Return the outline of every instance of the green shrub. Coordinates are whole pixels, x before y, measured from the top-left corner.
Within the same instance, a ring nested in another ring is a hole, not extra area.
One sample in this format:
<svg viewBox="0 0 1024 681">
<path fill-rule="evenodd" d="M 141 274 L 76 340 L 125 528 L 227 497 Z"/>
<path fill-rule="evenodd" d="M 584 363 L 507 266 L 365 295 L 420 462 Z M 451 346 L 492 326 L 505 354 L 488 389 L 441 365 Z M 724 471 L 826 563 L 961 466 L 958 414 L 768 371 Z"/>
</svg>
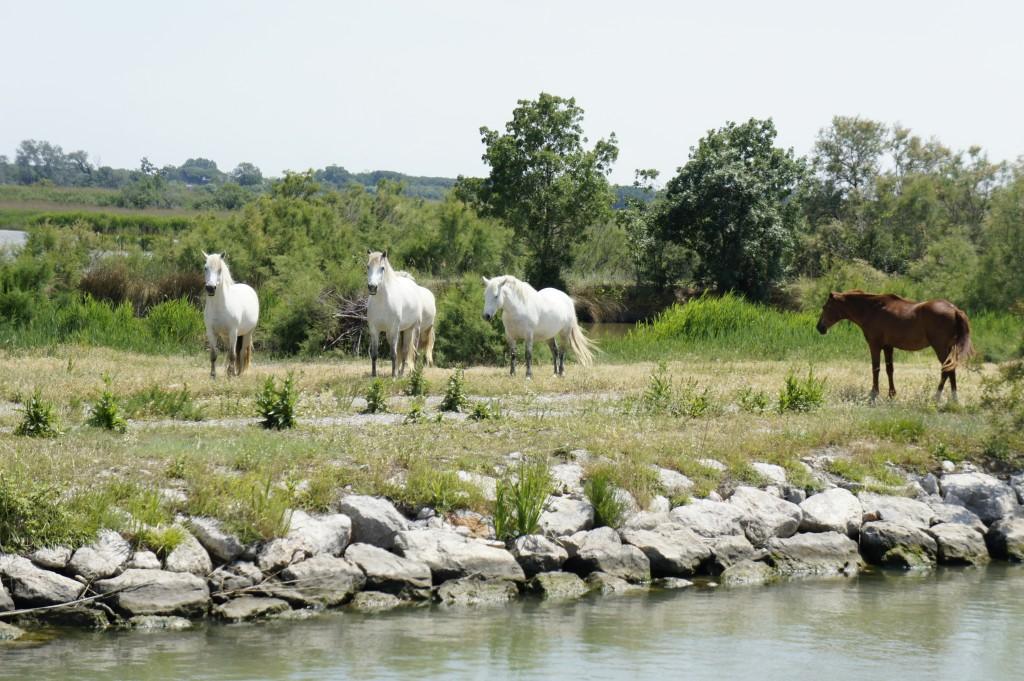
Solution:
<svg viewBox="0 0 1024 681">
<path fill-rule="evenodd" d="M 500 405 L 495 401 L 489 401 L 485 402 L 478 402 L 474 403 L 468 415 L 468 419 L 472 421 L 479 421 L 497 419 L 501 417 L 501 412 Z"/>
<path fill-rule="evenodd" d="M 411 407 L 409 412 L 405 416 L 403 422 L 407 424 L 420 423 L 424 421 L 426 416 L 423 409 L 423 403 L 420 401 L 416 401 Z"/>
<path fill-rule="evenodd" d="M 273 377 L 268 377 L 256 400 L 256 404 L 259 415 L 263 418 L 261 424 L 264 428 L 279 430 L 292 428 L 296 425 L 295 412 L 298 395 L 295 385 L 293 375 L 289 374 L 279 390 L 276 386 L 276 382 Z"/>
<path fill-rule="evenodd" d="M 37 483 L 31 480 L 0 471 L 0 553 L 19 553 L 43 546 L 63 544 L 78 545 L 87 540 L 88 534 L 79 531 L 74 517 L 63 502 L 61 491 L 54 486 Z"/>
<path fill-rule="evenodd" d="M 660 362 L 657 368 L 651 375 L 641 398 L 641 404 L 646 412 L 654 414 L 660 414 L 668 412 L 671 408 L 674 400 L 674 391 L 670 377 L 667 372 L 666 362 Z"/>
<path fill-rule="evenodd" d="M 799 379 L 792 373 L 788 374 L 785 380 L 785 384 L 779 395 L 778 410 L 781 413 L 792 411 L 797 412 L 808 412 L 821 407 L 824 403 L 824 379 L 814 378 L 813 371 L 809 370 L 806 379 Z"/>
<path fill-rule="evenodd" d="M 905 416 L 898 416 L 872 421 L 869 426 L 870 430 L 877 436 L 899 442 L 918 442 L 926 434 L 926 429 L 923 416 L 919 415 L 909 415 Z"/>
<path fill-rule="evenodd" d="M 53 405 L 42 399 L 41 392 L 37 389 L 22 409 L 24 419 L 15 427 L 14 434 L 32 437 L 54 437 L 60 434 Z"/>
<path fill-rule="evenodd" d="M 435 463 L 417 462 L 409 468 L 404 486 L 400 489 L 391 489 L 389 495 L 402 505 L 411 509 L 430 507 L 441 513 L 447 513 L 460 508 L 483 508 L 485 504 L 482 494 L 477 486 L 460 479 L 455 471 L 438 469 Z"/>
<path fill-rule="evenodd" d="M 616 497 L 616 489 L 611 472 L 603 468 L 595 471 L 589 476 L 584 485 L 584 492 L 587 498 L 593 506 L 595 511 L 595 527 L 607 526 L 614 528 L 620 525 L 626 510 L 624 504 Z"/>
<path fill-rule="evenodd" d="M 105 387 L 96 401 L 91 407 L 87 425 L 121 433 L 127 432 L 127 422 L 116 397 L 112 392 L 109 376 L 105 380 Z"/>
<path fill-rule="evenodd" d="M 744 387 L 737 396 L 738 405 L 742 410 L 753 413 L 762 413 L 769 407 L 769 396 L 764 390 L 756 390 L 749 387 Z"/>
<path fill-rule="evenodd" d="M 375 378 L 370 383 L 365 396 L 367 405 L 363 413 L 369 414 L 384 413 L 388 412 L 387 401 L 388 397 L 386 384 L 382 378 Z"/>
<path fill-rule="evenodd" d="M 495 530 L 497 538 L 507 541 L 523 535 L 536 533 L 544 504 L 552 488 L 549 469 L 545 462 L 540 460 L 532 462 L 521 462 L 515 476 L 507 475 L 497 483 L 494 517 Z"/>
<path fill-rule="evenodd" d="M 448 380 L 445 394 L 440 407 L 440 411 L 451 412 L 461 412 L 470 404 L 465 392 L 464 372 L 461 366 L 453 371 Z"/>
<path fill-rule="evenodd" d="M 457 365 L 499 364 L 503 357 L 505 343 L 500 324 L 496 319 L 487 321 L 482 318 L 483 306 L 483 286 L 478 276 L 467 276 L 447 289 L 439 298 L 437 313 L 437 336 L 435 348 L 439 363 L 445 366 Z"/>
<path fill-rule="evenodd" d="M 410 373 L 405 389 L 405 394 L 412 397 L 424 396 L 428 394 L 429 384 L 424 375 L 424 367 L 422 362 L 417 361 Z"/>
</svg>

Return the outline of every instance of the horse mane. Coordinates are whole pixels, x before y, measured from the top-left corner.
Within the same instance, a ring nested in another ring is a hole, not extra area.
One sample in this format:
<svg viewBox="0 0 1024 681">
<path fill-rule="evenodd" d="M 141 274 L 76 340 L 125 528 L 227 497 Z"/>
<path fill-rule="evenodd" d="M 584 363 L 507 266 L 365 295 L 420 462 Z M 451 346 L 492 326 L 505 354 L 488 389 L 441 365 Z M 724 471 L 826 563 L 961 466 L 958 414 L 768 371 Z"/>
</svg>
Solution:
<svg viewBox="0 0 1024 681">
<path fill-rule="evenodd" d="M 511 275 L 504 275 L 504 276 L 496 278 L 499 286 L 510 286 L 513 293 L 521 302 L 526 302 L 528 294 L 538 292 L 529 283 L 521 280 Z"/>
<path fill-rule="evenodd" d="M 221 281 L 225 289 L 235 283 L 234 281 L 227 263 L 222 256 L 219 256 L 221 264 Z"/>
<path fill-rule="evenodd" d="M 416 281 L 412 274 L 406 271 L 400 270 L 393 270 L 393 273 L 398 276 L 403 277 L 408 279 L 414 283 L 416 283 Z"/>
<path fill-rule="evenodd" d="M 884 304 L 885 302 L 895 300 L 914 304 L 918 301 L 911 300 L 894 293 L 869 293 L 859 289 L 852 289 L 839 293 L 841 300 L 847 301 L 851 300 L 855 302 L 859 301 L 877 304 Z"/>
</svg>

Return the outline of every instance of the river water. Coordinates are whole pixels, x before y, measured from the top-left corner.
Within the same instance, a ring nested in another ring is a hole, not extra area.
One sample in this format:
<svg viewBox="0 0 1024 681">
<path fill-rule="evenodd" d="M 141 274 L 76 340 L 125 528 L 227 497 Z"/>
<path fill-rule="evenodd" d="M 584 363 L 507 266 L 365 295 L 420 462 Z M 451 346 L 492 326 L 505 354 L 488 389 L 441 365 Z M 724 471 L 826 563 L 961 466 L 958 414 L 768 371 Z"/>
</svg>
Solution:
<svg viewBox="0 0 1024 681">
<path fill-rule="evenodd" d="M 0 678 L 32 681 L 188 679 L 206 680 L 435 679 L 666 679 L 849 680 L 1020 679 L 1024 662 L 1024 567 L 1001 564 L 986 569 L 944 570 L 919 574 L 878 573 L 853 579 L 803 580 L 770 586 L 727 589 L 700 588 L 589 598 L 568 605 L 526 600 L 509 605 L 472 608 L 419 608 L 374 615 L 334 612 L 309 620 L 236 625 L 205 625 L 191 631 L 70 633 L 43 643 L 0 646 Z"/>
</svg>

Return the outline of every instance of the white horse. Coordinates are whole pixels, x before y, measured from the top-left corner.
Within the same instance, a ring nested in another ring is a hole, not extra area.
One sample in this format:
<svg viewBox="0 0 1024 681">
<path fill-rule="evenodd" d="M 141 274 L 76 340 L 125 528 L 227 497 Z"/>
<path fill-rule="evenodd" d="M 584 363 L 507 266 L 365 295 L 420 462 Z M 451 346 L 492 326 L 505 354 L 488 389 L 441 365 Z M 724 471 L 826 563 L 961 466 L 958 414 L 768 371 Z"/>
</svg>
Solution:
<svg viewBox="0 0 1024 681">
<path fill-rule="evenodd" d="M 414 359 L 416 349 L 420 344 L 420 335 L 424 319 L 423 313 L 424 301 L 419 286 L 411 277 L 399 275 L 392 267 L 388 259 L 387 251 L 379 252 L 368 251 L 368 276 L 367 283 L 369 294 L 367 313 L 370 335 L 371 375 L 376 376 L 380 333 L 385 332 L 390 346 L 392 365 L 392 377 L 403 374 L 410 356 Z M 402 360 L 400 371 L 397 363 L 400 356 Z M 430 318 L 432 336 L 433 318 L 432 314 Z"/>
<path fill-rule="evenodd" d="M 436 301 L 432 292 L 427 288 L 417 284 L 417 289 L 421 299 L 421 315 L 418 347 L 414 347 L 408 340 L 408 334 L 402 334 L 399 351 L 400 357 L 407 358 L 403 361 L 415 362 L 417 353 L 423 353 L 425 366 L 433 366 L 433 349 L 435 338 Z M 410 273 L 403 271 L 395 271 L 397 275 L 407 278 L 415 283 L 415 279 Z"/>
<path fill-rule="evenodd" d="M 207 340 L 210 348 L 211 378 L 216 378 L 217 339 L 223 342 L 228 353 L 227 376 L 242 374 L 250 365 L 253 349 L 252 335 L 259 318 L 259 301 L 255 290 L 246 284 L 235 283 L 222 254 L 207 254 L 203 252 L 205 258 L 204 277 L 207 296 L 204 311 Z"/>
<path fill-rule="evenodd" d="M 592 342 L 583 333 L 576 318 L 574 302 L 568 295 L 558 289 L 546 288 L 538 292 L 529 284 L 510 275 L 490 279 L 483 277 L 485 287 L 483 316 L 486 321 L 492 319 L 500 308 L 505 311 L 502 318 L 511 358 L 510 375 L 515 375 L 516 344 L 519 339 L 525 340 L 526 372 L 527 379 L 532 376 L 532 348 L 534 341 L 548 341 L 551 351 L 556 375 L 564 375 L 565 346 L 571 348 L 582 366 L 590 366 L 593 361 Z"/>
</svg>

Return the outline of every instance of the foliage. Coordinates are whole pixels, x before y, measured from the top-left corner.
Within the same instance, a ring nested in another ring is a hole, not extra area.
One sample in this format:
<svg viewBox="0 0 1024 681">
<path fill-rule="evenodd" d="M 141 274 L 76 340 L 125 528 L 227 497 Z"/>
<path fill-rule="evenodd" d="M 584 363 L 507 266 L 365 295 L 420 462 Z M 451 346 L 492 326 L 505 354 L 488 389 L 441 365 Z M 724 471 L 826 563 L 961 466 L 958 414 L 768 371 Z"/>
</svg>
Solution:
<svg viewBox="0 0 1024 681">
<path fill-rule="evenodd" d="M 465 389 L 464 371 L 462 367 L 457 367 L 450 375 L 448 379 L 445 394 L 439 408 L 444 412 L 461 412 L 469 406 L 469 401 Z"/>
<path fill-rule="evenodd" d="M 388 408 L 387 406 L 388 392 L 384 379 L 376 378 L 371 381 L 365 394 L 366 406 L 364 413 L 371 414 L 387 412 Z"/>
<path fill-rule="evenodd" d="M 757 390 L 747 386 L 740 391 L 737 397 L 738 404 L 742 410 L 753 413 L 762 413 L 769 407 L 769 396 L 764 390 Z"/>
<path fill-rule="evenodd" d="M 406 395 L 415 397 L 428 395 L 429 383 L 425 377 L 424 372 L 424 363 L 417 361 L 411 371 L 404 390 Z"/>
<path fill-rule="evenodd" d="M 786 378 L 784 386 L 779 395 L 778 402 L 778 409 L 779 413 L 792 412 L 810 412 L 824 405 L 824 379 L 815 378 L 811 369 L 805 378 L 801 379 L 791 372 Z"/>
<path fill-rule="evenodd" d="M 42 546 L 66 543 L 78 544 L 88 536 L 79 533 L 67 506 L 61 502 L 61 491 L 53 485 L 45 484 L 0 471 L 0 553 L 18 553 Z"/>
<path fill-rule="evenodd" d="M 602 467 L 592 472 L 584 484 L 584 494 L 594 507 L 595 515 L 595 526 L 600 527 L 605 526 L 615 528 L 621 524 L 626 510 L 624 505 L 617 496 L 612 473 L 608 468 Z"/>
<path fill-rule="evenodd" d="M 499 404 L 495 401 L 487 401 L 485 402 L 478 402 L 474 403 L 468 415 L 468 420 L 475 421 L 491 420 L 501 418 L 501 409 Z"/>
<path fill-rule="evenodd" d="M 663 239 L 685 245 L 700 257 L 696 276 L 724 292 L 734 290 L 756 300 L 765 300 L 774 286 L 782 280 L 787 256 L 791 249 L 799 214 L 797 203 L 791 200 L 804 176 L 804 162 L 795 158 L 791 149 L 785 151 L 774 146 L 776 131 L 773 121 L 752 119 L 742 124 L 730 123 L 702 138 L 677 176 L 668 183 L 657 221 Z"/>
<path fill-rule="evenodd" d="M 147 416 L 158 416 L 187 421 L 202 421 L 204 416 L 201 408 L 195 401 L 187 385 L 177 390 L 162 388 L 156 384 L 139 392 L 131 395 L 125 400 L 124 409 L 127 415 L 132 417 Z"/>
<path fill-rule="evenodd" d="M 614 134 L 597 141 L 592 149 L 586 150 L 582 124 L 584 111 L 572 99 L 541 93 L 536 100 L 520 100 L 503 132 L 483 127 L 479 130 L 486 149 L 482 159 L 491 169 L 489 176 L 481 180 L 460 179 L 457 192 L 461 197 L 476 203 L 485 214 L 500 218 L 514 229 L 517 237 L 526 244 L 531 253 L 526 277 L 539 289 L 549 286 L 565 287 L 561 272 L 570 264 L 573 243 L 579 240 L 587 226 L 607 216 L 615 199 L 606 178 L 618 154 L 617 141 Z"/>
<path fill-rule="evenodd" d="M 262 418 L 261 425 L 267 429 L 280 430 L 293 428 L 296 424 L 295 412 L 298 396 L 293 376 L 290 372 L 283 382 L 281 388 L 277 388 L 274 377 L 268 377 L 256 399 L 256 405 L 258 413 Z"/>
<path fill-rule="evenodd" d="M 552 488 L 549 469 L 545 461 L 538 460 L 530 462 L 521 462 L 515 474 L 506 475 L 497 485 L 494 515 L 495 533 L 498 538 L 506 541 L 536 532 L 544 504 Z"/>
<path fill-rule="evenodd" d="M 449 286 L 439 298 L 437 311 L 435 352 L 439 363 L 450 366 L 454 364 L 494 364 L 501 360 L 505 345 L 499 320 L 495 319 L 489 321 L 482 319 L 483 303 L 482 287 L 478 276 L 467 276 Z"/>
<path fill-rule="evenodd" d="M 118 400 L 112 391 L 109 377 L 104 377 L 105 387 L 98 398 L 91 407 L 87 424 L 91 426 L 105 429 L 120 433 L 125 433 L 127 429 L 127 422 Z"/>
<path fill-rule="evenodd" d="M 36 389 L 22 409 L 23 417 L 14 430 L 15 435 L 34 437 L 54 437 L 60 434 L 53 405 L 49 402 L 43 400 L 40 390 Z"/>
<path fill-rule="evenodd" d="M 441 513 L 446 513 L 462 508 L 483 508 L 484 502 L 479 488 L 472 484 L 461 480 L 455 471 L 447 470 L 439 470 L 436 466 L 424 461 L 416 461 L 409 468 L 404 486 L 400 489 L 389 489 L 390 496 L 403 506 L 416 510 L 426 507 L 430 507 Z"/>
</svg>

